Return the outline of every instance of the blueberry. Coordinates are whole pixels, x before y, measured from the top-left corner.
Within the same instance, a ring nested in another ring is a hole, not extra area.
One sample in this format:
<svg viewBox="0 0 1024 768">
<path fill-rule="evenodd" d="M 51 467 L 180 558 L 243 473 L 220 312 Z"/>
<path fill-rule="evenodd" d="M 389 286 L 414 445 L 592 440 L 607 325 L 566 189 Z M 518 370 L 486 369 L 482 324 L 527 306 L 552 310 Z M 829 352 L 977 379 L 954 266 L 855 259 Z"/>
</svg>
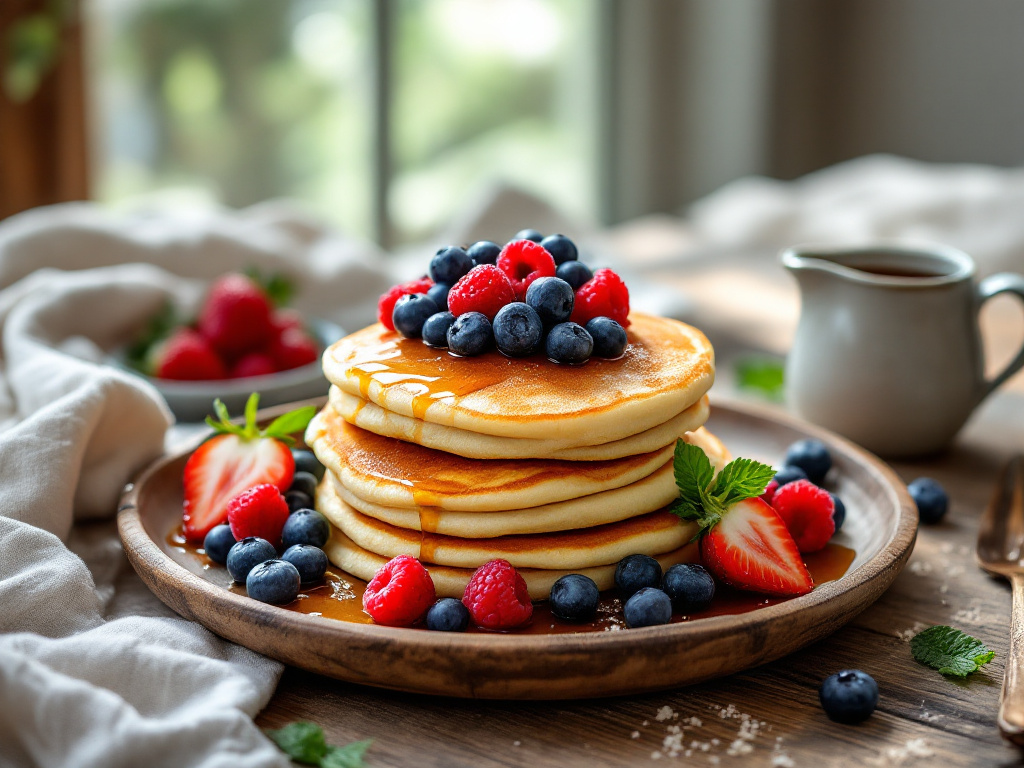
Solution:
<svg viewBox="0 0 1024 768">
<path fill-rule="evenodd" d="M 558 618 L 569 621 L 589 621 L 595 617 L 600 596 L 599 590 L 595 582 L 590 578 L 581 574 L 569 574 L 559 578 L 552 586 L 549 597 L 552 613 Z"/>
<path fill-rule="evenodd" d="M 436 303 L 424 294 L 410 294 L 400 297 L 394 307 L 392 318 L 395 330 L 407 338 L 419 338 L 422 334 L 422 329 L 425 322 L 431 315 L 438 313 L 440 309 Z"/>
<path fill-rule="evenodd" d="M 448 344 L 447 335 L 449 329 L 456 319 L 450 311 L 442 311 L 430 316 L 423 325 L 422 332 L 423 341 L 429 346 L 439 348 L 447 348 Z"/>
<path fill-rule="evenodd" d="M 830 719 L 837 722 L 849 724 L 861 722 L 870 716 L 878 705 L 879 691 L 876 681 L 869 675 L 859 670 L 844 670 L 830 676 L 824 680 L 819 690 L 820 703 Z"/>
<path fill-rule="evenodd" d="M 322 548 L 330 536 L 330 525 L 325 516 L 319 512 L 312 509 L 305 508 L 297 510 L 288 517 L 282 530 L 282 545 L 287 548 L 297 544 L 304 544 Z"/>
<path fill-rule="evenodd" d="M 490 241 L 483 240 L 475 243 L 467 250 L 467 255 L 469 255 L 475 265 L 488 264 L 495 264 L 498 256 L 501 250 L 500 246 Z"/>
<path fill-rule="evenodd" d="M 457 632 L 465 631 L 468 627 L 470 616 L 468 610 L 462 602 L 453 598 L 443 598 L 435 603 L 428 611 L 426 615 L 426 623 L 427 629 L 436 631 Z"/>
<path fill-rule="evenodd" d="M 295 467 L 296 471 L 307 472 L 315 476 L 318 480 L 322 479 L 325 473 L 325 468 L 311 451 L 298 449 L 292 449 L 292 454 L 295 461 Z"/>
<path fill-rule="evenodd" d="M 659 587 L 662 580 L 662 569 L 657 560 L 652 557 L 641 554 L 634 554 L 623 558 L 617 565 L 614 576 L 614 580 L 622 599 L 627 599 L 642 588 L 653 587 Z"/>
<path fill-rule="evenodd" d="M 309 495 L 302 491 L 296 490 L 290 490 L 283 494 L 290 512 L 293 513 L 300 509 L 311 508 L 314 506 L 313 498 Z"/>
<path fill-rule="evenodd" d="M 521 230 L 513 237 L 513 241 L 522 240 L 529 240 L 535 242 L 540 243 L 543 238 L 542 233 L 535 229 L 526 228 Z"/>
<path fill-rule="evenodd" d="M 539 316 L 545 328 L 550 328 L 555 325 L 568 321 L 572 313 L 574 301 L 574 289 L 565 281 L 556 277 L 542 277 L 535 280 L 526 291 L 525 301 Z"/>
<path fill-rule="evenodd" d="M 917 507 L 921 523 L 934 524 L 939 522 L 945 515 L 948 509 L 948 497 L 942 486 L 935 480 L 925 477 L 914 479 L 908 486 L 908 490 Z"/>
<path fill-rule="evenodd" d="M 821 484 L 832 465 L 832 458 L 825 444 L 819 440 L 813 439 L 805 439 L 794 443 L 788 448 L 785 459 L 785 465 L 798 467 L 805 472 L 808 480 L 816 485 Z"/>
<path fill-rule="evenodd" d="M 834 504 L 833 521 L 834 519 L 835 533 L 839 532 L 846 518 L 846 510 L 845 505 L 839 497 L 830 493 L 832 499 Z"/>
<path fill-rule="evenodd" d="M 472 269 L 474 265 L 472 260 L 463 249 L 455 246 L 449 246 L 438 250 L 430 262 L 429 274 L 435 283 L 442 283 L 451 286 Z"/>
<path fill-rule="evenodd" d="M 593 339 L 594 346 L 593 355 L 599 357 L 609 359 L 616 359 L 624 353 L 627 343 L 627 334 L 623 327 L 613 319 L 601 316 L 593 318 L 584 326 Z"/>
<path fill-rule="evenodd" d="M 704 610 L 710 605 L 715 593 L 715 583 L 712 577 L 703 566 L 695 564 L 677 564 L 669 568 L 664 577 L 663 590 L 670 598 L 674 607 L 683 614 L 695 613 Z"/>
<path fill-rule="evenodd" d="M 456 355 L 467 357 L 481 354 L 489 349 L 493 340 L 493 333 L 491 324 L 486 316 L 478 312 L 468 312 L 457 317 L 446 333 L 449 350 Z"/>
<path fill-rule="evenodd" d="M 234 544 L 230 549 L 226 558 L 227 570 L 235 582 L 244 583 L 249 573 L 256 565 L 276 557 L 277 553 L 273 545 L 264 539 L 256 537 L 246 537 Z"/>
<path fill-rule="evenodd" d="M 646 587 L 633 594 L 626 602 L 624 608 L 624 616 L 627 627 L 634 628 L 666 624 L 670 621 L 672 613 L 672 603 L 667 594 L 659 589 L 651 587 Z"/>
<path fill-rule="evenodd" d="M 267 603 L 282 605 L 290 603 L 296 599 L 300 588 L 301 578 L 298 569 L 290 562 L 278 559 L 270 559 L 255 566 L 248 574 L 245 581 L 247 593 L 251 598 Z"/>
<path fill-rule="evenodd" d="M 578 259 L 578 253 L 576 245 L 567 237 L 561 234 L 552 234 L 542 239 L 540 243 L 551 255 L 557 265 L 570 261 Z"/>
<path fill-rule="evenodd" d="M 328 566 L 328 557 L 317 545 L 303 544 L 295 544 L 287 547 L 282 555 L 281 559 L 292 564 L 298 571 L 301 584 L 309 584 L 320 581 L 323 577 Z"/>
<path fill-rule="evenodd" d="M 225 564 L 227 559 L 228 553 L 231 548 L 236 542 L 229 525 L 223 524 L 211 529 L 205 537 L 203 547 L 207 555 L 212 561 L 221 565 Z"/>
<path fill-rule="evenodd" d="M 318 480 L 313 474 L 303 471 L 295 471 L 289 490 L 301 491 L 310 497 L 315 497 Z"/>
<path fill-rule="evenodd" d="M 808 479 L 804 470 L 795 466 L 786 465 L 775 474 L 774 479 L 780 488 L 784 485 L 799 480 L 804 480 Z"/>
<path fill-rule="evenodd" d="M 572 322 L 565 322 L 554 326 L 549 332 L 546 342 L 546 355 L 555 362 L 565 364 L 581 364 L 588 360 L 593 350 L 593 340 L 589 333 L 581 326 Z"/>
<path fill-rule="evenodd" d="M 439 310 L 444 311 L 448 305 L 448 295 L 452 286 L 445 283 L 436 283 L 425 293 L 437 306 Z"/>
<path fill-rule="evenodd" d="M 593 275 L 592 271 L 584 264 L 578 261 L 568 261 L 557 266 L 556 273 L 556 277 L 564 280 L 570 284 L 575 291 L 585 283 L 592 279 Z"/>
<path fill-rule="evenodd" d="M 499 351 L 510 357 L 523 357 L 534 353 L 540 345 L 543 338 L 543 328 L 541 320 L 536 311 L 523 302 L 513 302 L 501 308 L 495 317 L 493 324 L 494 340 Z"/>
</svg>

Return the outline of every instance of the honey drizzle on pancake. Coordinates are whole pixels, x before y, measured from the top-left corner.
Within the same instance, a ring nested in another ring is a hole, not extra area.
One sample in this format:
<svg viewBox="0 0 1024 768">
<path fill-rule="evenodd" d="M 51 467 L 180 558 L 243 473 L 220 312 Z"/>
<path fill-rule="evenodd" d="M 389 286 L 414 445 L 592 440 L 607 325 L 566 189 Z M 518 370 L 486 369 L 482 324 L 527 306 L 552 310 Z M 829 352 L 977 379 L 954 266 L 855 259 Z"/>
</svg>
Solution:
<svg viewBox="0 0 1024 768">
<path fill-rule="evenodd" d="M 436 534 L 440 520 L 440 511 L 437 505 L 439 501 L 437 495 L 429 491 L 419 490 L 413 490 L 413 498 L 418 510 L 420 531 L 419 538 L 419 560 L 433 563 L 436 550 L 436 540 L 432 538 L 430 534 Z"/>
<path fill-rule="evenodd" d="M 284 608 L 295 612 L 359 624 L 373 624 L 372 620 L 362 609 L 362 598 L 366 583 L 331 565 L 328 570 L 323 584 L 302 590 L 298 599 Z M 621 619 L 621 604 L 612 592 L 604 592 L 602 597 L 597 620 L 581 624 L 564 622 L 553 617 L 547 602 L 535 603 L 531 624 L 507 631 L 512 634 L 564 634 L 607 631 L 624 628 Z M 684 616 L 673 614 L 672 624 L 715 616 L 740 614 L 789 600 L 742 592 L 719 585 L 712 604 L 706 611 Z M 176 560 L 188 559 L 193 570 L 197 567 L 210 575 L 205 578 L 224 585 L 235 594 L 246 595 L 244 585 L 229 584 L 230 578 L 223 567 L 212 563 L 201 548 L 186 540 L 179 525 L 168 534 L 165 545 Z M 830 542 L 822 551 L 802 555 L 815 586 L 842 578 L 847 573 L 856 556 L 855 550 Z M 467 631 L 471 633 L 485 633 L 486 631 L 471 626 Z"/>
</svg>

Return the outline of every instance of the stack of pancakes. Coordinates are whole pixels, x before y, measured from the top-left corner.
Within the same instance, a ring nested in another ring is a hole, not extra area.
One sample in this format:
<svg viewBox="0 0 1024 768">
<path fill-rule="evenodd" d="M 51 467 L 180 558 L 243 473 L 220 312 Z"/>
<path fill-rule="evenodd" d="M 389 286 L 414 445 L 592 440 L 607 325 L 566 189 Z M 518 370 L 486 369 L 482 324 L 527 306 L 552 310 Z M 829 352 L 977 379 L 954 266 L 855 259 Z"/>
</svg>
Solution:
<svg viewBox="0 0 1024 768">
<path fill-rule="evenodd" d="M 672 471 L 673 446 L 680 437 L 703 448 L 717 468 L 730 459 L 724 446 L 702 426 L 710 413 L 706 394 L 714 378 L 713 350 L 701 332 L 678 321 L 633 314 L 626 353 L 617 360 L 592 359 L 582 367 L 559 366 L 540 356 L 511 360 L 494 351 L 476 358 L 460 358 L 374 325 L 340 340 L 323 354 L 324 371 L 332 386 L 328 404 L 308 427 L 306 440 L 328 470 L 317 493 L 317 507 L 336 528 L 325 550 L 336 567 L 367 581 L 389 559 L 403 553 L 419 558 L 430 571 L 439 595 L 460 597 L 473 571 L 488 560 L 503 557 L 520 570 L 534 599 L 547 598 L 552 583 L 566 573 L 586 573 L 603 589 L 612 587 L 615 564 L 626 555 L 645 552 L 666 566 L 692 558 L 695 528 L 663 510 L 678 495 Z"/>
</svg>

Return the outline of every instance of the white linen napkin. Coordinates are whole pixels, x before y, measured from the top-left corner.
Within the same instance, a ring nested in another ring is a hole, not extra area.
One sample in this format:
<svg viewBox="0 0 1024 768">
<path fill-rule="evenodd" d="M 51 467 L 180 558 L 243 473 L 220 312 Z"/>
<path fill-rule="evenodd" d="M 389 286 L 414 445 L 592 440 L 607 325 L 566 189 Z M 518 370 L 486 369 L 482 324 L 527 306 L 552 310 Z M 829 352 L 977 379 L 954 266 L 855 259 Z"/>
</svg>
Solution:
<svg viewBox="0 0 1024 768">
<path fill-rule="evenodd" d="M 282 665 L 223 640 L 168 610 L 143 586 L 124 557 L 112 520 L 124 482 L 163 451 L 165 432 L 172 419 L 159 395 L 145 381 L 100 363 L 109 348 L 128 341 L 169 296 L 183 306 L 195 306 L 208 279 L 247 266 L 288 274 L 297 284 L 299 309 L 352 328 L 372 321 L 375 300 L 390 282 L 375 247 L 343 240 L 278 206 L 196 217 L 114 216 L 93 205 L 73 204 L 32 211 L 0 223 L 0 661 L 0 766 L 83 766 L 284 766 L 290 764 L 250 720 L 271 698 Z"/>
</svg>

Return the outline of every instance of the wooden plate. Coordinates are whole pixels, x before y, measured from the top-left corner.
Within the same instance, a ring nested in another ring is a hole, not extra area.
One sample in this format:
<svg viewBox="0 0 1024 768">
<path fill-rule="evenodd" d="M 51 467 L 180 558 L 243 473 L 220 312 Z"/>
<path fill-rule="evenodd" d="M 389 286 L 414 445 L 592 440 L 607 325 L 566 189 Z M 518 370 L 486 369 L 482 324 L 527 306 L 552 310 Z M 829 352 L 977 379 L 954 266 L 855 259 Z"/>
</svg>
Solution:
<svg viewBox="0 0 1024 768">
<path fill-rule="evenodd" d="M 167 543 L 168 534 L 181 522 L 182 471 L 190 450 L 166 456 L 149 467 L 125 493 L 117 520 L 128 558 L 150 589 L 171 608 L 225 638 L 292 665 L 356 683 L 429 694 L 499 699 L 557 699 L 629 694 L 686 685 L 750 668 L 779 658 L 832 633 L 876 600 L 894 580 L 912 552 L 917 526 L 917 510 L 897 476 L 878 459 L 832 433 L 748 405 L 714 402 L 709 426 L 736 454 L 780 465 L 786 446 L 802 437 L 818 437 L 827 443 L 834 457 L 833 486 L 847 504 L 847 520 L 836 541 L 856 550 L 856 558 L 844 578 L 821 585 L 808 595 L 738 615 L 710 617 L 676 624 L 623 631 L 549 635 L 444 633 L 343 622 L 281 609 L 228 591 Z"/>
</svg>

